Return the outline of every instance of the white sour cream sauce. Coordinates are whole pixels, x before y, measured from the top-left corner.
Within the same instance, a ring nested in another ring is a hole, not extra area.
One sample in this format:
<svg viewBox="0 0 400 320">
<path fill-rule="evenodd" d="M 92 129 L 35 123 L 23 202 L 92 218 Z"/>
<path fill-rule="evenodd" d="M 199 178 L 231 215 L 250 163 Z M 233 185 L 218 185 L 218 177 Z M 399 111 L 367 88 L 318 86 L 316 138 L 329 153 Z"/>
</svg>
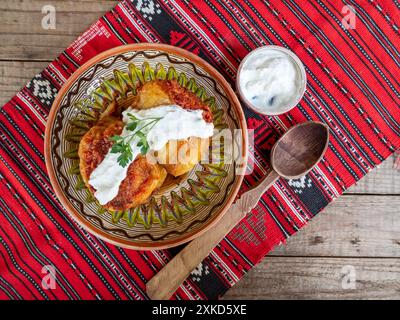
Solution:
<svg viewBox="0 0 400 320">
<path fill-rule="evenodd" d="M 207 138 L 213 136 L 214 126 L 212 123 L 208 123 L 203 119 L 202 110 L 187 110 L 177 105 L 170 105 L 166 106 L 161 106 L 149 109 L 137 110 L 129 108 L 123 112 L 123 122 L 126 124 L 130 122 L 128 112 L 139 119 L 150 120 L 141 122 L 141 126 L 135 130 L 141 130 L 147 137 L 150 151 L 157 151 L 163 148 L 169 140 L 175 140 L 186 139 L 191 137 Z M 120 184 L 126 177 L 129 166 L 136 158 L 140 153 L 140 147 L 136 147 L 139 140 L 135 137 L 130 144 L 133 155 L 133 159 L 127 166 L 123 167 L 119 165 L 117 159 L 120 154 L 114 154 L 109 151 L 103 160 L 99 165 L 92 173 L 88 183 L 96 189 L 95 196 L 102 206 L 107 203 L 117 196 Z M 154 117 L 162 118 L 153 126 L 148 126 L 142 129 L 140 129 Z M 133 134 L 129 131 L 124 128 L 121 134 L 122 138 Z"/>
<path fill-rule="evenodd" d="M 301 84 L 301 79 L 295 64 L 288 55 L 277 50 L 264 50 L 249 59 L 244 65 L 241 71 L 239 80 L 242 91 L 247 100 L 251 102 L 255 107 L 261 111 L 267 112 L 284 106 L 291 102 L 295 98 L 298 93 L 298 89 Z"/>
</svg>

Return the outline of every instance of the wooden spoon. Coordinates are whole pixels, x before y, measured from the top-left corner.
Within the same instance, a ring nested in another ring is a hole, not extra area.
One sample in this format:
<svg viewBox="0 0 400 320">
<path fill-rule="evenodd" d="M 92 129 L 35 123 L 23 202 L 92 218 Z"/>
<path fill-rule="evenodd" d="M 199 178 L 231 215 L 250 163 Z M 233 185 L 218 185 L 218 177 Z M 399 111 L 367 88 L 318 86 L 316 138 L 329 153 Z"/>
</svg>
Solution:
<svg viewBox="0 0 400 320">
<path fill-rule="evenodd" d="M 147 293 L 151 299 L 160 300 L 170 298 L 187 277 L 213 249 L 257 204 L 261 197 L 280 176 L 289 179 L 296 179 L 306 174 L 319 162 L 327 148 L 329 139 L 329 127 L 322 123 L 310 121 L 294 126 L 279 139 L 271 150 L 271 164 L 273 169 L 255 186 L 243 194 L 227 211 L 218 223 L 207 231 L 192 241 L 184 248 L 157 274 L 147 283 Z"/>
</svg>

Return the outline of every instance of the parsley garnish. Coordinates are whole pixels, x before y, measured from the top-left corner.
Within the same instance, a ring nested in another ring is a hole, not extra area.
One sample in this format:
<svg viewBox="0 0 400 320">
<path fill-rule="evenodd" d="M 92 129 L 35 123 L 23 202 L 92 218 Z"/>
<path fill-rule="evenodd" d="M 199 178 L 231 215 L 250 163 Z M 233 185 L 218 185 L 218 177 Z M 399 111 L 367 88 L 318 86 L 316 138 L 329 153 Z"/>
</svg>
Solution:
<svg viewBox="0 0 400 320">
<path fill-rule="evenodd" d="M 130 144 L 135 136 L 139 139 L 137 145 L 140 149 L 141 154 L 144 155 L 149 151 L 149 146 L 146 134 L 142 130 L 147 127 L 151 126 L 149 130 L 160 120 L 163 119 L 160 117 L 143 119 L 139 119 L 130 113 L 128 113 L 128 116 L 131 121 L 126 124 L 126 129 L 133 132 L 133 133 L 124 137 L 116 135 L 109 139 L 114 142 L 111 149 L 110 153 L 119 153 L 117 160 L 120 166 L 125 167 L 133 160 L 133 154 Z M 145 122 L 148 122 L 143 125 L 140 125 Z"/>
</svg>

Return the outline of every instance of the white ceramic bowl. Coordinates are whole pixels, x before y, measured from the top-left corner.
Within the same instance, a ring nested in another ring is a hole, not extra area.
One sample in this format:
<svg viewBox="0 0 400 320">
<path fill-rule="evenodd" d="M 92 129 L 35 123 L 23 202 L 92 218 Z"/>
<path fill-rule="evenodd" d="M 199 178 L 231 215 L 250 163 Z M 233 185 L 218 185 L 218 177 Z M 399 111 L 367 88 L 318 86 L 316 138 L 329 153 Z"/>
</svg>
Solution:
<svg viewBox="0 0 400 320">
<path fill-rule="evenodd" d="M 249 108 L 258 113 L 266 115 L 279 115 L 289 111 L 297 105 L 302 98 L 304 94 L 306 87 L 307 81 L 305 69 L 303 64 L 296 54 L 289 50 L 283 47 L 272 45 L 268 45 L 256 49 L 247 54 L 240 64 L 238 70 L 236 81 L 237 90 L 241 99 Z M 243 69 L 251 60 L 254 56 L 263 54 L 264 51 L 278 51 L 286 55 L 292 62 L 296 69 L 297 74 L 300 78 L 299 85 L 297 86 L 297 90 L 295 94 L 289 102 L 284 105 L 262 109 L 254 105 L 244 94 L 240 78 Z"/>
</svg>

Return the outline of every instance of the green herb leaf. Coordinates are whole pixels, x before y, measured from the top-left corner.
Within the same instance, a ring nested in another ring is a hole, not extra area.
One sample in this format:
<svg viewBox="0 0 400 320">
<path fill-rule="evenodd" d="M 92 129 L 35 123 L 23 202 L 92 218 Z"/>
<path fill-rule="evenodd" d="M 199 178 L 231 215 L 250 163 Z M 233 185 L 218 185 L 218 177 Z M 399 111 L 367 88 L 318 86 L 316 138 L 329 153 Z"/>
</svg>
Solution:
<svg viewBox="0 0 400 320">
<path fill-rule="evenodd" d="M 139 138 L 141 141 L 146 139 L 146 137 L 143 132 L 139 131 L 137 131 L 136 134 Z"/>
<path fill-rule="evenodd" d="M 131 131 L 135 131 L 135 130 L 137 127 L 137 122 L 130 122 L 132 123 L 128 123 L 126 126 L 127 130 Z"/>
<path fill-rule="evenodd" d="M 110 140 L 114 142 L 111 148 L 110 152 L 115 154 L 119 154 L 117 160 L 120 166 L 125 167 L 133 160 L 133 155 L 132 150 L 130 144 L 136 136 L 138 141 L 137 145 L 140 149 L 141 154 L 144 155 L 149 151 L 150 147 L 146 136 L 142 130 L 147 127 L 151 126 L 150 131 L 158 121 L 162 119 L 162 117 L 154 118 L 143 119 L 139 119 L 132 114 L 128 112 L 128 116 L 132 121 L 126 124 L 126 130 L 134 132 L 131 134 L 123 137 L 118 135 L 111 137 Z M 144 123 L 140 128 L 139 125 L 141 122 Z"/>
<path fill-rule="evenodd" d="M 111 153 L 120 153 L 124 151 L 125 149 L 123 145 L 124 144 L 119 143 L 117 143 L 113 145 L 111 149 Z"/>
<path fill-rule="evenodd" d="M 124 139 L 122 138 L 124 137 L 122 137 L 118 135 L 115 135 L 109 138 L 111 141 L 118 142 Z"/>
<path fill-rule="evenodd" d="M 134 121 L 138 121 L 139 119 L 131 113 L 129 113 L 127 114 L 130 119 Z"/>
<path fill-rule="evenodd" d="M 120 166 L 124 168 L 125 167 L 126 167 L 129 161 L 127 157 L 123 154 L 122 154 L 117 158 L 119 159 L 117 159 Z"/>
<path fill-rule="evenodd" d="M 147 153 L 149 149 L 148 144 L 147 146 L 143 145 L 140 150 L 141 154 L 143 155 L 147 154 Z"/>
<path fill-rule="evenodd" d="M 133 160 L 133 156 L 132 151 L 129 145 L 125 145 L 126 148 L 124 150 L 117 159 L 118 162 L 120 166 L 125 167 Z"/>
</svg>

